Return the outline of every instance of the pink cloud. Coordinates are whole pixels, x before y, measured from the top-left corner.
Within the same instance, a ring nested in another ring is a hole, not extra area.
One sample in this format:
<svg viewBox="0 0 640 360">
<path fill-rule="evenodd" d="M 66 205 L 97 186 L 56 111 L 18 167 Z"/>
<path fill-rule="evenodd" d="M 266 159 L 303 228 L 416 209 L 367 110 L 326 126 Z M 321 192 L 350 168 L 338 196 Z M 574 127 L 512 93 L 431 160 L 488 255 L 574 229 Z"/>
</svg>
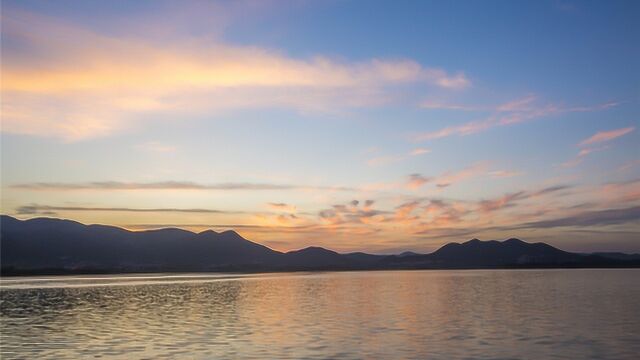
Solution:
<svg viewBox="0 0 640 360">
<path fill-rule="evenodd" d="M 607 142 L 632 132 L 636 129 L 633 127 L 628 127 L 624 128 L 607 131 L 602 131 L 595 134 L 589 138 L 584 140 L 578 144 L 581 146 L 590 145 L 596 143 Z"/>
<path fill-rule="evenodd" d="M 523 98 L 517 99 L 500 105 L 496 107 L 496 110 L 502 112 L 519 111 L 523 111 L 531 109 L 531 105 L 537 98 L 535 95 L 531 94 Z"/>
<path fill-rule="evenodd" d="M 604 147 L 594 148 L 589 148 L 581 149 L 577 156 L 573 159 L 565 162 L 560 165 L 560 166 L 565 167 L 572 167 L 576 166 L 582 162 L 586 156 L 590 155 L 590 154 L 608 149 L 608 146 L 602 146 Z"/>
<path fill-rule="evenodd" d="M 479 206 L 480 211 L 485 213 L 490 212 L 496 211 L 507 207 L 514 206 L 514 203 L 517 201 L 527 197 L 526 193 L 523 191 L 514 193 L 506 194 L 497 199 L 480 201 Z"/>
<path fill-rule="evenodd" d="M 522 175 L 524 173 L 517 171 L 497 170 L 496 171 L 492 171 L 488 173 L 494 178 L 506 178 L 518 176 Z"/>
<path fill-rule="evenodd" d="M 480 174 L 486 172 L 486 163 L 482 162 L 475 164 L 471 166 L 456 172 L 449 172 L 445 173 L 436 179 L 436 187 L 442 188 L 447 187 L 455 183 L 462 181 Z"/>
<path fill-rule="evenodd" d="M 586 112 L 604 110 L 619 104 L 615 102 L 610 102 L 593 106 L 573 107 L 562 107 L 554 104 L 540 105 L 535 105 L 536 95 L 528 95 L 528 96 L 518 99 L 493 107 L 481 107 L 460 105 L 444 104 L 433 102 L 422 103 L 422 107 L 434 109 L 439 109 L 462 110 L 468 111 L 477 110 L 489 110 L 494 111 L 492 115 L 483 119 L 472 121 L 459 125 L 446 127 L 436 131 L 421 133 L 413 136 L 412 140 L 417 142 L 443 138 L 451 136 L 465 136 L 481 132 L 494 127 L 507 126 L 516 124 L 556 114 L 575 112 Z"/>
<path fill-rule="evenodd" d="M 426 154 L 431 152 L 431 150 L 430 149 L 422 148 L 416 148 L 409 153 L 410 156 L 416 156 Z"/>
</svg>

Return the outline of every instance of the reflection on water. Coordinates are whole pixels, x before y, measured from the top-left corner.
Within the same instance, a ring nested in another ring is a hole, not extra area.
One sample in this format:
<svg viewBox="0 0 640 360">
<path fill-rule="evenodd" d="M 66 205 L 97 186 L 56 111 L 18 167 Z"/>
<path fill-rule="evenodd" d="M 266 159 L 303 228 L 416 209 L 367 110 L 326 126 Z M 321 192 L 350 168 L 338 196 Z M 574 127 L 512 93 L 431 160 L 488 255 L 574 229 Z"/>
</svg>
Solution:
<svg viewBox="0 0 640 360">
<path fill-rule="evenodd" d="M 4 278 L 1 283 L 1 358 L 73 359 L 91 357 L 125 358 L 270 359 L 371 358 L 406 359 L 494 358 L 635 359 L 640 352 L 640 270 L 533 270 L 529 271 L 413 271 L 243 275 L 155 275 L 17 278 Z"/>
</svg>

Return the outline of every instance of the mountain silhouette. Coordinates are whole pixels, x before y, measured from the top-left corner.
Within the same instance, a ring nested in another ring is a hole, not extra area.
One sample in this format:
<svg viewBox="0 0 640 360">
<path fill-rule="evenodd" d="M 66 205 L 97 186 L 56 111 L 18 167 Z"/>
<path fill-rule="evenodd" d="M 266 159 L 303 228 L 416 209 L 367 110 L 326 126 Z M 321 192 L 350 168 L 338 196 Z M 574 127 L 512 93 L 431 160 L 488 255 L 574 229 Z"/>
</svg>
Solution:
<svg viewBox="0 0 640 360">
<path fill-rule="evenodd" d="M 449 243 L 429 255 L 406 252 L 396 255 L 375 255 L 358 252 L 343 254 L 319 247 L 310 247 L 284 253 L 245 239 L 234 231 L 217 232 L 209 230 L 198 233 L 172 228 L 144 231 L 129 231 L 118 227 L 101 225 L 85 225 L 75 221 L 49 218 L 36 218 L 28 220 L 19 220 L 3 214 L 0 219 L 0 259 L 3 274 L 110 272 L 219 271 L 264 271 L 410 269 L 553 267 L 640 267 L 640 256 L 619 253 L 580 254 L 563 251 L 544 243 L 529 243 L 514 238 L 503 241 L 482 241 L 475 239 L 462 243 Z"/>
<path fill-rule="evenodd" d="M 445 245 L 431 254 L 396 256 L 385 259 L 388 264 L 404 265 L 409 266 L 463 268 L 501 267 L 535 265 L 560 265 L 581 264 L 587 260 L 591 261 L 596 260 L 586 256 L 563 251 L 544 243 L 528 243 L 518 239 L 513 238 L 503 241 L 481 241 L 476 238 L 463 243 L 450 243 Z"/>
</svg>

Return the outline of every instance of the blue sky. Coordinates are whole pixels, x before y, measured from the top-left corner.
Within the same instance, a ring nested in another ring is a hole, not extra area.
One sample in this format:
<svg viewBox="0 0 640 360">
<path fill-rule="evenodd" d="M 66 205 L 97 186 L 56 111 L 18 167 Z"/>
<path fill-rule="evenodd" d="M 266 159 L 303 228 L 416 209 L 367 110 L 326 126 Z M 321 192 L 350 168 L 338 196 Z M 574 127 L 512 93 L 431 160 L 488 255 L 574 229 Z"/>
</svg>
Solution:
<svg viewBox="0 0 640 360">
<path fill-rule="evenodd" d="M 640 136 L 638 130 L 640 82 L 640 5 L 635 1 L 581 2 L 559 1 L 395 1 L 81 2 L 3 1 L 2 6 L 2 212 L 20 217 L 53 216 L 138 229 L 177 226 L 195 230 L 232 228 L 251 239 L 284 251 L 316 244 L 343 251 L 360 250 L 383 253 L 401 250 L 429 251 L 446 242 L 476 237 L 487 239 L 517 236 L 529 241 L 544 241 L 574 251 L 611 250 L 640 251 L 638 239 L 640 211 Z"/>
</svg>

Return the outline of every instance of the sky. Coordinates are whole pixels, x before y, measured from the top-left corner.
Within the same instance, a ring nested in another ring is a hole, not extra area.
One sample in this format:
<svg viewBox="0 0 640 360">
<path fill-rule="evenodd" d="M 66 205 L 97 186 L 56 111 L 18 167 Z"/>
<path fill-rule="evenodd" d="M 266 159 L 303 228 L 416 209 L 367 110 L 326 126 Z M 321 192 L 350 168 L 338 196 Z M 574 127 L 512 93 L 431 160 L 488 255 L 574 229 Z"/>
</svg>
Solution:
<svg viewBox="0 0 640 360">
<path fill-rule="evenodd" d="M 120 226 L 134 231 L 174 226 L 194 231 L 234 229 L 247 238 L 280 251 L 316 245 L 344 252 L 392 253 L 407 250 L 427 252 L 453 241 L 517 238 L 532 242 L 542 241 L 569 251 L 640 251 L 640 45 L 640 2 L 628 1 L 40 1 L 2 1 L 1 7 L 1 211 L 22 219 L 44 216 Z"/>
</svg>

